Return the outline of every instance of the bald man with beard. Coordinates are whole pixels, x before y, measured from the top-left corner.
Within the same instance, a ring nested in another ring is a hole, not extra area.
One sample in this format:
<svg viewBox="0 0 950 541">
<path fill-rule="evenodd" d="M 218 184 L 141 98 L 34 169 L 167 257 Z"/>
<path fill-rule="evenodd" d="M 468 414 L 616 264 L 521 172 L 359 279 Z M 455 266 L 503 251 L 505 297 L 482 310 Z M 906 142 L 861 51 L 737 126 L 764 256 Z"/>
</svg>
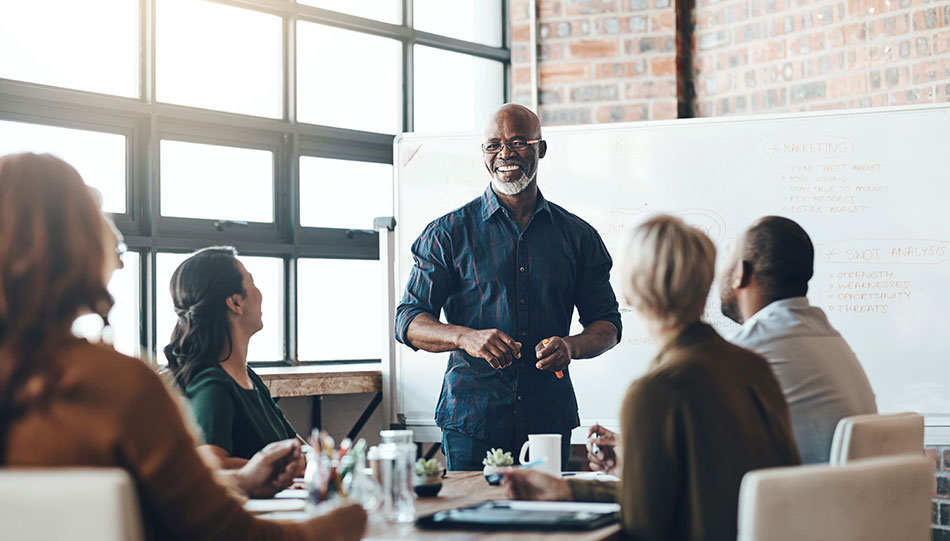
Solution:
<svg viewBox="0 0 950 541">
<path fill-rule="evenodd" d="M 432 352 L 450 352 L 436 411 L 435 422 L 443 431 L 442 444 L 449 470 L 480 470 L 487 451 L 493 447 L 516 452 L 531 433 L 562 434 L 561 468 L 567 463 L 571 430 L 580 424 L 569 368 L 573 360 L 595 357 L 619 343 L 621 326 L 618 304 L 608 279 L 612 261 L 599 234 L 585 221 L 544 198 L 537 184 L 538 163 L 548 152 L 537 115 L 521 105 L 507 104 L 495 111 L 486 124 L 481 151 L 491 182 L 480 197 L 430 223 L 412 246 L 414 263 L 405 294 L 396 312 L 396 339 L 407 346 Z M 584 329 L 576 335 L 568 334 L 575 306 Z M 447 323 L 438 320 L 443 309 Z"/>
</svg>

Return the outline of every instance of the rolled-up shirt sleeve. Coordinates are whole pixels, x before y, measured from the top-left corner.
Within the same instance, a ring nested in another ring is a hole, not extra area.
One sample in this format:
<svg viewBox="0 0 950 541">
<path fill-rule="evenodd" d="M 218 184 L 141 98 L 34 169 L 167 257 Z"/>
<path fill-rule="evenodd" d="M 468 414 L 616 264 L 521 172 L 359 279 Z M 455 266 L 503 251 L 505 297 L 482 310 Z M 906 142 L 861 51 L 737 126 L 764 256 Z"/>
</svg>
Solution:
<svg viewBox="0 0 950 541">
<path fill-rule="evenodd" d="M 575 296 L 580 323 L 585 327 L 596 321 L 606 321 L 611 323 L 617 328 L 617 341 L 621 341 L 622 333 L 622 327 L 619 306 L 609 280 L 612 260 L 599 234 L 592 230 L 593 236 L 587 248 L 586 262 L 581 268 L 577 282 Z"/>
<path fill-rule="evenodd" d="M 406 335 L 409 326 L 413 319 L 422 313 L 428 313 L 438 318 L 451 288 L 451 273 L 446 255 L 447 236 L 441 233 L 435 224 L 430 224 L 413 244 L 411 250 L 414 261 L 404 295 L 396 310 L 395 319 L 395 339 L 415 350 L 419 349 L 411 343 Z"/>
</svg>

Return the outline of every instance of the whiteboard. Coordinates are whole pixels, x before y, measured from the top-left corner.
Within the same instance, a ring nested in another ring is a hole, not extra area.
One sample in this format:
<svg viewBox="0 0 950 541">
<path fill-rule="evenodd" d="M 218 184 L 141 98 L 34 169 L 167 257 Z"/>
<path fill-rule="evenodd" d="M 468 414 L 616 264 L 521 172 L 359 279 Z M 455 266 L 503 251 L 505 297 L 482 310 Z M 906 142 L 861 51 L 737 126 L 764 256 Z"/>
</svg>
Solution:
<svg viewBox="0 0 950 541">
<path fill-rule="evenodd" d="M 950 419 L 950 267 L 950 107 L 927 106 L 854 111 L 545 128 L 543 134 L 549 149 L 539 166 L 538 186 L 546 198 L 587 220 L 600 232 L 615 262 L 611 280 L 622 309 L 623 342 L 597 359 L 573 361 L 571 371 L 583 427 L 596 423 L 618 426 L 618 410 L 627 386 L 644 371 L 657 350 L 636 315 L 623 305 L 617 274 L 620 245 L 628 229 L 656 212 L 671 213 L 704 230 L 716 244 L 721 264 L 728 246 L 756 217 L 781 214 L 803 225 L 816 247 L 815 273 L 807 294 L 812 304 L 820 306 L 856 352 L 871 382 L 881 412 L 916 411 L 925 414 L 930 425 L 946 425 Z M 429 222 L 479 196 L 490 182 L 480 154 L 480 133 L 430 135 L 407 133 L 395 139 L 396 204 L 396 299 L 401 298 L 412 264 L 410 246 Z M 396 388 L 393 407 L 407 425 L 423 431 L 434 426 L 433 416 L 448 355 L 414 351 L 401 344 L 397 346 L 393 370 Z M 715 283 L 703 318 L 727 337 L 739 327 L 721 315 Z M 587 434 L 576 429 L 575 441 Z M 580 331 L 575 317 L 572 334 Z"/>
</svg>

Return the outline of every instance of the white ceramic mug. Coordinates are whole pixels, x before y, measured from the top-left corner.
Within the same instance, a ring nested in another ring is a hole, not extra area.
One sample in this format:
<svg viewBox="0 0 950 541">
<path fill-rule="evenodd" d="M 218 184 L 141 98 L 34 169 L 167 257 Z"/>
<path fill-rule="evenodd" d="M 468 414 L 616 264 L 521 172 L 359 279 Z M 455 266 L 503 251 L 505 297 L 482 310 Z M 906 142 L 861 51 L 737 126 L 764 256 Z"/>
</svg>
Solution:
<svg viewBox="0 0 950 541">
<path fill-rule="evenodd" d="M 544 462 L 535 469 L 541 471 L 553 476 L 559 477 L 561 464 L 561 440 L 562 436 L 559 434 L 533 434 L 528 436 L 528 440 L 523 445 L 520 452 L 519 462 L 523 464 L 527 463 L 526 456 L 529 447 L 532 449 L 530 453 L 532 462 L 543 458 Z"/>
</svg>

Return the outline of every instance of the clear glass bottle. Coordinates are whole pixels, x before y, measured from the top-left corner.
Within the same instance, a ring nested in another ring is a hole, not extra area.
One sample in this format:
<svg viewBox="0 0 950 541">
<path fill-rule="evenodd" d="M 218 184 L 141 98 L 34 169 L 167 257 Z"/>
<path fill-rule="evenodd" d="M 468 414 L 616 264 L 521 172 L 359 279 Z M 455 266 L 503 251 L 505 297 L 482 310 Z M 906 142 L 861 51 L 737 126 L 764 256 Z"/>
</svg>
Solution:
<svg viewBox="0 0 950 541">
<path fill-rule="evenodd" d="M 361 449 L 355 456 L 353 469 L 349 471 L 343 480 L 343 488 L 349 500 L 354 503 L 360 503 L 368 513 L 377 509 L 381 502 L 381 490 L 377 482 L 372 476 L 372 470 L 366 467 L 366 455 Z"/>
<path fill-rule="evenodd" d="M 415 511 L 414 503 L 415 495 L 412 487 L 416 449 L 415 445 L 412 441 L 412 430 L 385 430 L 380 433 L 382 441 L 378 447 L 383 493 L 383 514 L 386 519 L 392 522 L 413 522 Z"/>
</svg>

